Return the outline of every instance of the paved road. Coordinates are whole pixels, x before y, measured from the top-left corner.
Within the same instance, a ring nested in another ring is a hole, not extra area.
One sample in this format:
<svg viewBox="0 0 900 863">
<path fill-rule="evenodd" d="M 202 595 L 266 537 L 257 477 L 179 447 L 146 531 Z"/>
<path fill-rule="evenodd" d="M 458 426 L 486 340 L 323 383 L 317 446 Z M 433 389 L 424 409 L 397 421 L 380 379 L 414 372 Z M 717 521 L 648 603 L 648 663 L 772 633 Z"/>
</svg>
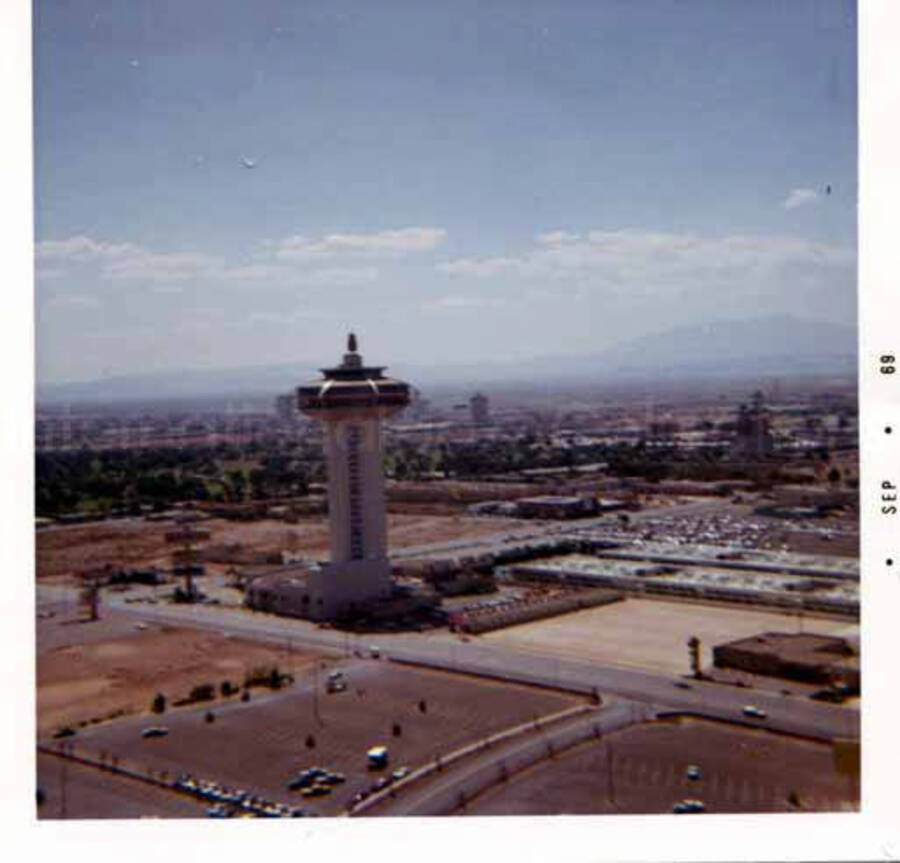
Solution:
<svg viewBox="0 0 900 863">
<path fill-rule="evenodd" d="M 692 680 L 687 690 L 675 686 L 676 678 L 651 672 L 605 666 L 513 650 L 506 646 L 465 643 L 448 633 L 422 634 L 411 633 L 358 636 L 318 627 L 307 621 L 212 606 L 192 606 L 125 604 L 122 597 L 110 597 L 104 607 L 138 619 L 190 626 L 264 641 L 333 650 L 342 654 L 376 644 L 385 656 L 404 661 L 587 692 L 596 691 L 721 719 L 759 725 L 770 729 L 825 738 L 859 736 L 860 721 L 859 710 L 801 698 Z M 744 719 L 741 710 L 745 704 L 752 704 L 768 712 L 765 720 Z"/>
<path fill-rule="evenodd" d="M 606 733 L 642 721 L 651 713 L 632 703 L 614 702 L 607 707 L 573 719 L 536 734 L 527 733 L 483 752 L 466 758 L 461 763 L 451 766 L 444 772 L 433 774 L 412 785 L 394 798 L 387 797 L 363 815 L 389 816 L 413 815 L 422 816 L 445 814 L 457 805 L 460 792 L 465 791 L 469 795 L 493 784 L 508 771 L 514 772 L 546 757 L 549 742 L 560 749 L 593 733 Z"/>
</svg>

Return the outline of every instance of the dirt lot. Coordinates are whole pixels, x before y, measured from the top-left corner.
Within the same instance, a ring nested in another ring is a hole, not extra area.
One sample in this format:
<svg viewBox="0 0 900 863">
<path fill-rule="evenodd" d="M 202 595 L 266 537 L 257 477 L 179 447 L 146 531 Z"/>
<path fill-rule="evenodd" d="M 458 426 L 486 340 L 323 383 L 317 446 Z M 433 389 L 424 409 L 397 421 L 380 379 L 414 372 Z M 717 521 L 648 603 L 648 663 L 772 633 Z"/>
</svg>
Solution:
<svg viewBox="0 0 900 863">
<path fill-rule="evenodd" d="M 45 736 L 60 726 L 77 724 L 120 711 L 147 713 L 155 694 L 162 691 L 170 701 L 187 696 L 193 686 L 213 682 L 217 689 L 224 679 L 241 685 L 246 671 L 258 666 L 278 665 L 281 670 L 306 669 L 314 660 L 314 654 L 285 650 L 208 633 L 153 625 L 138 631 L 134 624 L 112 619 L 93 623 L 49 621 L 39 629 L 39 648 L 37 658 L 37 722 L 39 735 Z M 41 646 L 40 629 L 51 630 Z M 60 638 L 66 638 L 69 643 L 57 643 Z M 107 638 L 100 637 L 104 631 L 110 634 Z"/>
<path fill-rule="evenodd" d="M 79 569 L 102 566 L 106 564 L 136 566 L 170 564 L 172 549 L 165 541 L 165 534 L 173 528 L 171 523 L 124 521 L 43 529 L 37 532 L 37 576 L 43 580 L 66 578 Z M 294 525 L 275 520 L 240 522 L 216 519 L 203 522 L 202 527 L 210 532 L 209 547 L 239 543 L 248 551 L 273 552 L 288 550 L 306 555 L 327 557 L 330 549 L 327 518 L 309 517 Z M 521 521 L 509 519 L 487 519 L 462 516 L 388 514 L 388 542 L 391 549 L 492 534 L 522 527 Z"/>
<path fill-rule="evenodd" d="M 167 771 L 172 776 L 184 771 L 288 803 L 298 804 L 323 814 L 338 814 L 354 793 L 369 786 L 379 776 L 366 770 L 365 750 L 380 743 L 390 747 L 391 766 L 415 766 L 490 733 L 579 703 L 575 697 L 524 687 L 393 665 L 385 661 L 368 659 L 341 664 L 349 684 L 347 691 L 328 695 L 324 691 L 323 674 L 319 671 L 317 695 L 313 696 L 313 677 L 309 671 L 282 693 L 254 696 L 249 704 L 234 700 L 214 707 L 215 722 L 205 722 L 206 707 L 181 709 L 153 718 L 152 725 L 164 724 L 170 731 L 166 737 L 144 739 L 139 733 L 151 721 L 129 717 L 106 725 L 87 728 L 71 739 L 77 752 L 105 753 L 142 770 Z M 314 764 L 344 773 L 348 780 L 327 797 L 305 798 L 286 789 L 286 784 L 299 770 Z M 401 736 L 393 736 L 393 723 L 400 725 Z M 315 748 L 307 747 L 307 735 L 314 737 Z M 426 712 L 422 714 L 417 703 L 426 701 Z"/>
<path fill-rule="evenodd" d="M 608 813 L 646 814 L 670 813 L 675 802 L 688 798 L 702 799 L 708 812 L 731 813 L 858 810 L 858 790 L 847 777 L 836 774 L 830 746 L 712 722 L 684 718 L 678 721 L 637 726 L 607 735 L 602 742 L 585 744 L 512 778 L 506 785 L 494 786 L 468 804 L 464 814 L 481 815 L 593 814 Z M 687 779 L 686 770 L 691 763 L 701 767 L 700 779 Z"/>
<path fill-rule="evenodd" d="M 631 667 L 677 674 L 690 670 L 686 641 L 694 634 L 701 640 L 702 665 L 712 664 L 712 648 L 717 644 L 766 631 L 797 631 L 798 617 L 771 612 L 721 606 L 629 598 L 621 602 L 509 628 L 479 636 L 482 640 L 504 644 L 515 649 L 618 666 Z M 803 617 L 803 631 L 843 636 L 858 635 L 859 625 L 842 621 Z"/>
</svg>

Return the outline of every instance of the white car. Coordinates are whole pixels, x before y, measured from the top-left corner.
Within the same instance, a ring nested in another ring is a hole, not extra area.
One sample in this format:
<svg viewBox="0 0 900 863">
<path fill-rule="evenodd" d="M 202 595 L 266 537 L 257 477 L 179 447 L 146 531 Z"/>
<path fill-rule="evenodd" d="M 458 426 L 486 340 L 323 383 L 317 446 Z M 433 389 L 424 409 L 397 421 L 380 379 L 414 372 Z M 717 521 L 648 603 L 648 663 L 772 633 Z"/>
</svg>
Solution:
<svg viewBox="0 0 900 863">
<path fill-rule="evenodd" d="M 766 718 L 767 714 L 764 710 L 752 705 L 747 705 L 743 707 L 743 714 L 748 717 L 762 719 Z"/>
<path fill-rule="evenodd" d="M 702 800 L 695 799 L 686 799 L 677 803 L 673 807 L 673 813 L 678 814 L 684 814 L 701 813 L 705 811 L 705 806 Z"/>
</svg>

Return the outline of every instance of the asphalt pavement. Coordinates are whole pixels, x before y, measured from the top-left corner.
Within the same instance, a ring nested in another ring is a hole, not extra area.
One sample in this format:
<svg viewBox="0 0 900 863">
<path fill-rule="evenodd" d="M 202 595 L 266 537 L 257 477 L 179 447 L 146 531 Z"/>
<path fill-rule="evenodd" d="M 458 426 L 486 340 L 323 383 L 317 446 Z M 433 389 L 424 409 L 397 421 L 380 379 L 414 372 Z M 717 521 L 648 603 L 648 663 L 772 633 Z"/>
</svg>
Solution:
<svg viewBox="0 0 900 863">
<path fill-rule="evenodd" d="M 331 651 L 342 655 L 356 651 L 367 653 L 372 645 L 378 647 L 382 657 L 457 671 L 589 693 L 609 694 L 684 712 L 818 738 L 860 737 L 859 710 L 766 691 L 741 688 L 698 680 L 688 681 L 689 690 L 675 685 L 683 679 L 639 670 L 613 667 L 517 651 L 501 645 L 464 642 L 449 633 L 427 634 L 409 633 L 362 636 L 319 627 L 307 621 L 214 606 L 125 604 L 120 596 L 106 601 L 106 609 L 141 620 L 194 627 L 266 642 Z M 743 716 L 744 705 L 753 705 L 767 712 L 766 719 L 754 719 Z"/>
</svg>

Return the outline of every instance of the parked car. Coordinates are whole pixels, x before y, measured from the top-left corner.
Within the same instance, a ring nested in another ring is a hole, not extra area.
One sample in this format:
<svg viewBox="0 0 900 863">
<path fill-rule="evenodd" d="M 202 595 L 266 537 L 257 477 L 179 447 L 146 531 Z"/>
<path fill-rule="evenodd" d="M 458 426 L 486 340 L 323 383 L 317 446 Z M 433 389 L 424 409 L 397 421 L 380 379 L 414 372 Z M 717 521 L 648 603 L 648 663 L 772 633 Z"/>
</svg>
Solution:
<svg viewBox="0 0 900 863">
<path fill-rule="evenodd" d="M 143 738 L 160 737 L 168 735 L 169 731 L 167 727 L 161 726 L 156 726 L 152 727 L 149 727 L 142 730 L 141 735 Z"/>
<path fill-rule="evenodd" d="M 673 807 L 673 813 L 677 814 L 700 813 L 705 811 L 705 806 L 702 800 L 694 799 L 686 799 L 677 803 Z"/>
<path fill-rule="evenodd" d="M 701 770 L 699 766 L 694 764 L 688 766 L 686 771 L 686 775 L 689 780 L 697 780 L 701 778 Z"/>
<path fill-rule="evenodd" d="M 374 746 L 369 749 L 366 754 L 369 769 L 374 770 L 380 769 L 386 767 L 388 763 L 389 755 L 387 747 L 383 746 Z"/>
<path fill-rule="evenodd" d="M 402 766 L 395 769 L 392 773 L 392 778 L 395 780 L 399 780 L 404 778 L 410 774 L 410 768 L 406 766 Z"/>
<path fill-rule="evenodd" d="M 764 719 L 767 717 L 767 713 L 763 710 L 753 705 L 745 705 L 742 711 L 745 716 L 753 718 Z"/>
</svg>

